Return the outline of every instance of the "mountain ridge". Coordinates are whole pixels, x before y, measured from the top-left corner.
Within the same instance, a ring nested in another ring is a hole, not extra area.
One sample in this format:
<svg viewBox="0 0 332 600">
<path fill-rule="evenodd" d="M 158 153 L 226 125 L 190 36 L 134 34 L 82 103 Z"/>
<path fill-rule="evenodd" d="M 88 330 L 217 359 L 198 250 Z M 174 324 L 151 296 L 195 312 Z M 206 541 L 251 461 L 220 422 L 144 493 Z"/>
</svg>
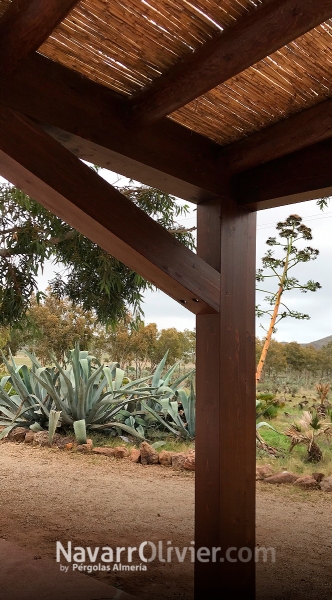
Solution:
<svg viewBox="0 0 332 600">
<path fill-rule="evenodd" d="M 307 343 L 301 344 L 303 346 L 312 346 L 316 349 L 319 350 L 323 347 L 327 345 L 328 343 L 332 342 L 332 335 L 331 335 L 324 338 Z"/>
</svg>

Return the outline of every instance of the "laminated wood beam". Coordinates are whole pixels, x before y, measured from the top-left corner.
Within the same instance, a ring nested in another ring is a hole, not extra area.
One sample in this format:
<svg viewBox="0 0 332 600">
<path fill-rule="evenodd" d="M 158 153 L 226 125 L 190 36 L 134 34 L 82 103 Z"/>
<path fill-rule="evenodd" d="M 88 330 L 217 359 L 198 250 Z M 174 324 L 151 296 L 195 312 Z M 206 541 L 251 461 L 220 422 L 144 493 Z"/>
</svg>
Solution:
<svg viewBox="0 0 332 600">
<path fill-rule="evenodd" d="M 17 68 L 21 61 L 25 59 L 28 55 L 38 49 L 49 36 L 56 27 L 67 15 L 73 7 L 77 4 L 79 0 L 13 0 L 8 8 L 0 20 L 0 57 L 1 55 L 0 67 L 1 71 L 10 72 Z"/>
<path fill-rule="evenodd" d="M 37 127 L 27 117 L 0 105 L 0 171 L 3 176 L 83 234 L 193 312 L 199 314 L 219 312 L 220 274 L 212 267 L 182 244 L 171 234 L 61 145 Z"/>
<path fill-rule="evenodd" d="M 197 392 L 196 412 L 197 416 L 196 441 L 195 540 L 196 550 L 203 547 L 210 549 L 210 560 L 203 562 L 199 560 L 195 563 L 195 600 L 231 600 L 238 599 L 255 600 L 255 463 L 256 459 L 255 434 L 256 430 L 255 417 L 255 253 L 256 215 L 240 208 L 231 194 L 222 203 L 208 202 L 198 207 L 198 254 L 221 273 L 220 315 L 200 315 L 196 317 L 197 331 L 196 388 Z M 245 550 L 247 563 L 236 559 L 241 548 Z"/>
<path fill-rule="evenodd" d="M 227 161 L 230 173 L 234 174 L 251 168 L 301 149 L 305 147 L 332 137 L 332 100 L 329 99 L 262 130 L 226 147 L 223 151 L 224 156 Z"/>
<path fill-rule="evenodd" d="M 0 73 L 0 103 L 19 111 L 40 122 L 51 135 L 78 157 L 196 203 L 222 197 L 230 174 L 246 171 L 250 168 L 332 136 L 332 100 L 328 100 L 223 149 L 217 144 L 165 118 L 148 128 L 132 128 L 126 116 L 127 102 L 125 97 L 35 53 L 11 78 Z"/>
<path fill-rule="evenodd" d="M 232 187 L 239 204 L 251 210 L 258 210 L 275 207 L 332 195 L 332 139 L 328 139 L 300 150 L 240 173 L 232 178 Z"/>
<path fill-rule="evenodd" d="M 213 38 L 195 51 L 189 54 L 136 95 L 131 100 L 132 112 L 134 120 L 143 123 L 151 123 L 169 114 L 241 72 L 323 22 L 332 17 L 332 0 L 272 0 L 258 8 Z"/>
<path fill-rule="evenodd" d="M 210 140 L 183 127 L 165 118 L 152 128 L 135 128 L 128 122 L 126 97 L 36 53 L 26 60 L 24 64 L 11 78 L 0 73 L 0 102 L 44 124 L 52 135 L 79 157 L 93 163 L 190 201 L 198 203 L 221 193 L 226 174 L 220 154 L 220 146 Z"/>
</svg>

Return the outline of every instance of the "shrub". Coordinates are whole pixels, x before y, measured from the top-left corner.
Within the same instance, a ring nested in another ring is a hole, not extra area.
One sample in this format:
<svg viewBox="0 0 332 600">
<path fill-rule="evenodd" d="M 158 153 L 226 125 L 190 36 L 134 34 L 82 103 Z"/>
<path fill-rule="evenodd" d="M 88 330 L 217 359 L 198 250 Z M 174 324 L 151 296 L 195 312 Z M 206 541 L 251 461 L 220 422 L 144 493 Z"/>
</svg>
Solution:
<svg viewBox="0 0 332 600">
<path fill-rule="evenodd" d="M 0 437 L 5 437 L 15 426 L 24 426 L 36 431 L 47 428 L 54 433 L 56 426 L 65 425 L 73 427 L 76 436 L 80 443 L 86 440 L 86 430 L 113 430 L 117 433 L 126 432 L 141 440 L 145 439 L 147 429 L 152 426 L 162 424 L 178 436 L 192 426 L 194 400 L 189 401 L 184 390 L 178 390 L 179 386 L 193 371 L 186 373 L 171 383 L 172 377 L 178 365 L 176 364 L 163 375 L 167 352 L 153 373 L 139 379 L 132 381 L 124 377 L 124 372 L 116 362 L 108 366 L 101 364 L 96 358 L 85 351 L 80 351 L 78 345 L 70 352 L 63 368 L 54 358 L 55 367 L 42 367 L 34 355 L 28 353 L 32 363 L 31 370 L 25 365 L 18 367 L 12 358 L 11 364 L 4 358 L 9 375 L 1 380 L 0 399 L 1 424 L 6 426 Z M 187 429 L 173 414 L 174 426 L 170 426 L 160 415 L 164 410 L 165 402 L 169 404 L 174 411 L 178 405 L 178 396 L 185 405 L 188 415 Z M 11 396 L 4 388 L 8 382 L 15 393 Z"/>
</svg>

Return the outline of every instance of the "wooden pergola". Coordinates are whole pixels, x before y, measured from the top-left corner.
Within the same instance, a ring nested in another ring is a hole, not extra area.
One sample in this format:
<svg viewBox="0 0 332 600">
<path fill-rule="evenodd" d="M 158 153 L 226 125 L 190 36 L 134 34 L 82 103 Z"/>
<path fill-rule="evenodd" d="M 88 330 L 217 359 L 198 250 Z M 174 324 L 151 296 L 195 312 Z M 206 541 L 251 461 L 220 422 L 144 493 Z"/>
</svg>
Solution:
<svg viewBox="0 0 332 600">
<path fill-rule="evenodd" d="M 255 211 L 331 194 L 332 188 L 332 20 L 332 0 L 81 0 L 0 0 L 0 174 L 197 315 L 196 547 L 220 547 L 222 557 L 228 548 L 255 547 L 255 310 Z M 198 251 L 194 254 L 82 162 L 81 158 L 198 204 Z M 197 562 L 195 574 L 195 599 L 255 598 L 255 562 L 245 562 Z"/>
</svg>

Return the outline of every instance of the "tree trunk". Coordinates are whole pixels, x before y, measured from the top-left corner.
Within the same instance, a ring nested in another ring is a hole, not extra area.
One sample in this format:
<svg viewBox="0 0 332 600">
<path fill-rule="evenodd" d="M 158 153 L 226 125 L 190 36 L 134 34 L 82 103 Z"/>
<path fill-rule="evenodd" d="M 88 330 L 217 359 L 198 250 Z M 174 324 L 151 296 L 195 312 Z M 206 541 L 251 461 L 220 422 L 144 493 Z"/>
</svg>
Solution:
<svg viewBox="0 0 332 600">
<path fill-rule="evenodd" d="M 262 352 L 257 366 L 256 375 L 256 385 L 260 380 L 261 376 L 268 350 L 270 345 L 275 324 L 278 315 L 283 289 L 283 284 L 280 284 L 278 291 L 276 301 L 273 313 L 270 323 L 268 331 L 264 344 Z"/>
<path fill-rule="evenodd" d="M 308 460 L 309 462 L 318 463 L 322 458 L 322 452 L 318 445 L 313 441 L 311 445 L 311 446 L 308 447 Z"/>
<path fill-rule="evenodd" d="M 287 275 L 291 245 L 289 243 L 285 262 L 282 276 L 280 280 L 279 288 L 276 296 L 276 300 L 273 313 L 271 318 L 269 327 L 260 358 L 257 366 L 256 375 L 256 385 L 260 380 L 267 354 L 271 341 L 276 321 L 279 311 L 281 299 L 284 290 L 284 286 Z"/>
</svg>

